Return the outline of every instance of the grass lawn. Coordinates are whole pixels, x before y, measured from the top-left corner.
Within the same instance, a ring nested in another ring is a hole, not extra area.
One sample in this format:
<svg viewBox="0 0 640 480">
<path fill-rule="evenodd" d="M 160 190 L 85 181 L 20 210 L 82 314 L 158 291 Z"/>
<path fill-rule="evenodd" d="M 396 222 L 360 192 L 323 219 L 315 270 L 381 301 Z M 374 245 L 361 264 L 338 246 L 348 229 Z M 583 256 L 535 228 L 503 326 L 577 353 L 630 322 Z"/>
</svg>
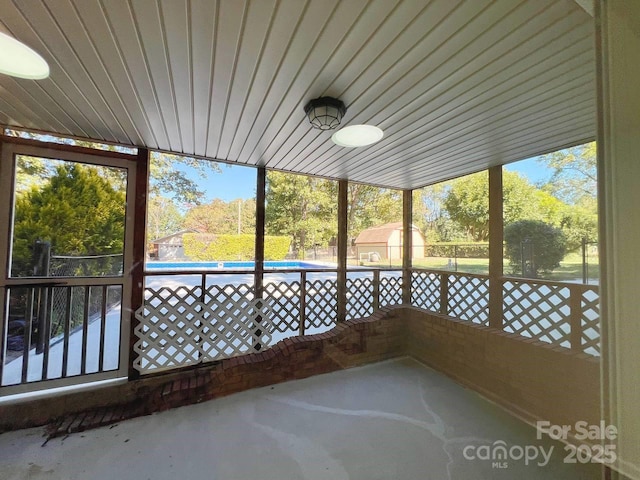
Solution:
<svg viewBox="0 0 640 480">
<path fill-rule="evenodd" d="M 564 258 L 559 267 L 552 272 L 541 277 L 545 279 L 559 281 L 582 281 L 583 272 L 582 259 L 580 253 L 570 253 Z M 413 259 L 413 266 L 416 268 L 421 268 L 456 271 L 456 260 L 443 257 L 427 257 L 422 259 Z M 488 259 L 466 258 L 457 258 L 457 271 L 462 272 L 478 274 L 488 274 Z M 358 263 L 356 259 L 350 259 L 349 264 L 370 267 L 389 267 L 402 268 L 402 262 L 397 260 L 376 262 L 362 262 Z M 589 283 L 597 283 L 599 276 L 599 270 L 598 257 L 592 257 L 588 259 L 588 275 Z M 510 274 L 509 263 L 507 259 L 504 259 L 505 274 Z"/>
</svg>

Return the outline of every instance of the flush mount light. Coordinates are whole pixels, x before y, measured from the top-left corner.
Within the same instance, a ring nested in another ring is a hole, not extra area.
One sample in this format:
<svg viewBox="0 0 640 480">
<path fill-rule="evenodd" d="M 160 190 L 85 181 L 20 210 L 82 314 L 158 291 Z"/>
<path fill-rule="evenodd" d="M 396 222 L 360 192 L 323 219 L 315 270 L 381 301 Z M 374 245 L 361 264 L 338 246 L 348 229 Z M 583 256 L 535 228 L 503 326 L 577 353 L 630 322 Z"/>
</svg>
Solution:
<svg viewBox="0 0 640 480">
<path fill-rule="evenodd" d="M 313 127 L 323 130 L 335 129 L 340 123 L 343 117 L 346 112 L 346 108 L 343 102 L 337 99 L 330 97 L 322 97 L 309 101 L 304 108 L 306 114 Z"/>
<path fill-rule="evenodd" d="M 0 32 L 0 73 L 26 79 L 43 79 L 49 76 L 49 67 L 46 61 L 37 53 L 29 47 L 10 36 Z"/>
<path fill-rule="evenodd" d="M 353 125 L 342 128 L 332 135 L 332 141 L 336 144 L 343 147 L 359 147 L 369 145 L 377 142 L 383 138 L 383 132 L 380 128 L 370 125 Z"/>
</svg>

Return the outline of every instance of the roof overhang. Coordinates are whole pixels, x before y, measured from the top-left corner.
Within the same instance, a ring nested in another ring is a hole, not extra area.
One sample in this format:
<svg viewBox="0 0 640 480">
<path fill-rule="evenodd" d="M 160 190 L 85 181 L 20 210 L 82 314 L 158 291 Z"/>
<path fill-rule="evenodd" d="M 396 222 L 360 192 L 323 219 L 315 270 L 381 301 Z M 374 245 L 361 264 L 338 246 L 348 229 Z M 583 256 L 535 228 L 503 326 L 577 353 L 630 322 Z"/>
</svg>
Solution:
<svg viewBox="0 0 640 480">
<path fill-rule="evenodd" d="M 0 76 L 0 122 L 2 124 L 283 170 L 403 188 L 417 187 L 592 140 L 596 132 L 594 20 L 575 0 L 432 0 L 318 0 L 120 1 L 14 2 L 2 1 L 0 28 L 41 53 L 51 67 L 51 77 L 40 82 Z M 381 142 L 365 148 L 341 148 L 330 142 L 332 131 L 312 130 L 302 108 L 310 99 L 325 95 L 342 99 L 348 108 L 343 125 L 366 123 L 381 127 L 386 134 Z"/>
</svg>

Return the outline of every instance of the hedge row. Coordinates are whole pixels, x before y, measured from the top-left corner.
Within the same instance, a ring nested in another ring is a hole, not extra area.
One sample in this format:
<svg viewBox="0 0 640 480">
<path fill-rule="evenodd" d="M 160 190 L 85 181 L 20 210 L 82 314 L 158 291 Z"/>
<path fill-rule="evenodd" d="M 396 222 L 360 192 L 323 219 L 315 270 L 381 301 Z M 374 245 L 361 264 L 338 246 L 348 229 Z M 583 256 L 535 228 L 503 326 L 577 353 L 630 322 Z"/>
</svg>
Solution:
<svg viewBox="0 0 640 480">
<path fill-rule="evenodd" d="M 425 256 L 429 257 L 470 258 L 488 258 L 489 254 L 489 243 L 477 243 L 471 244 L 467 243 L 443 242 L 444 243 L 430 244 L 425 245 Z"/>
<path fill-rule="evenodd" d="M 206 261 L 243 260 L 241 261 L 253 260 L 255 255 L 255 235 L 247 234 L 233 235 L 229 234 L 219 235 L 187 233 L 183 235 L 183 246 L 185 255 L 193 260 Z M 265 244 L 264 251 L 266 260 L 280 260 L 284 259 L 289 250 L 290 238 L 286 236 L 264 236 Z"/>
</svg>

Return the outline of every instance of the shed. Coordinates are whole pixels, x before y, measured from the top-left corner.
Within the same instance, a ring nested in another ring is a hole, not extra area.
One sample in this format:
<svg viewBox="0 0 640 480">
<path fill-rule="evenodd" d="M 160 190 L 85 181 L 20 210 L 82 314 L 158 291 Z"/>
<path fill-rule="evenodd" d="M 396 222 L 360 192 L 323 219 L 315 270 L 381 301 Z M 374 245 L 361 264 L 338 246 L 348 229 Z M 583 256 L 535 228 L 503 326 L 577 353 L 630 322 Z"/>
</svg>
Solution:
<svg viewBox="0 0 640 480">
<path fill-rule="evenodd" d="M 197 233 L 197 231 L 192 229 L 186 229 L 151 241 L 152 247 L 150 254 L 153 259 L 159 261 L 187 260 L 183 247 L 183 235 L 186 233 Z"/>
<path fill-rule="evenodd" d="M 394 259 L 398 260 L 402 258 L 402 250 L 403 226 L 402 222 L 395 222 L 369 228 L 361 232 L 355 240 L 356 254 L 357 258 L 363 260 L 369 260 L 377 255 L 381 260 Z M 413 258 L 424 258 L 424 251 L 425 241 L 423 236 L 416 226 L 412 224 L 412 232 Z"/>
</svg>

